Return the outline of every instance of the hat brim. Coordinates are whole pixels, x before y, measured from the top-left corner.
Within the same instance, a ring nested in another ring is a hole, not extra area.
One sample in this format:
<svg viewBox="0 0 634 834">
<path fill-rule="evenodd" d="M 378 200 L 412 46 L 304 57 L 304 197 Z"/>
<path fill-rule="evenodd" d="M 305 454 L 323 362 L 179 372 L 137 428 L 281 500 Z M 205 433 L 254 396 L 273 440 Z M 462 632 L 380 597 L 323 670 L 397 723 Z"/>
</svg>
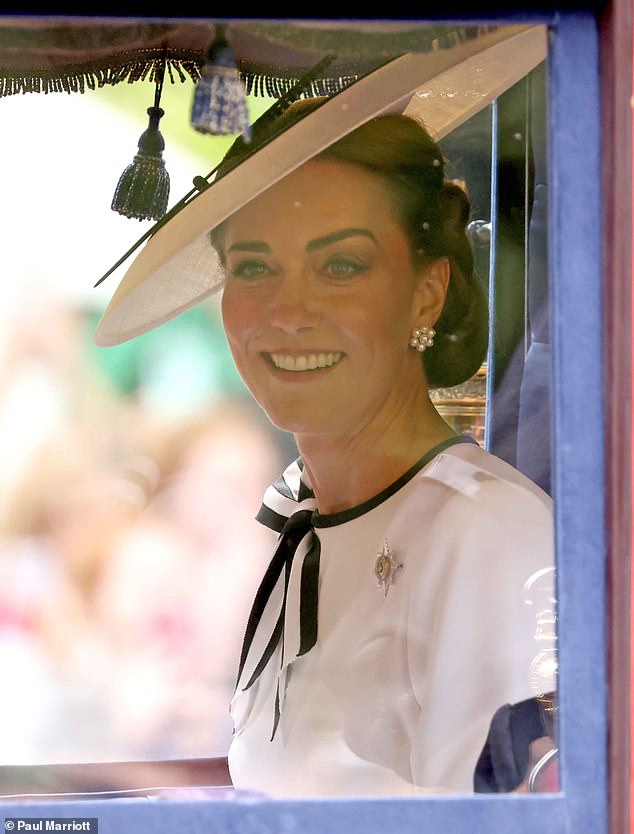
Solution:
<svg viewBox="0 0 634 834">
<path fill-rule="evenodd" d="M 98 324 L 94 338 L 97 346 L 114 346 L 144 334 L 201 303 L 222 286 L 222 271 L 209 240 L 209 232 L 262 192 L 368 120 L 386 112 L 405 112 L 420 119 L 437 140 L 489 104 L 492 100 L 544 60 L 547 50 L 546 27 L 540 26 L 506 26 L 446 49 L 425 53 L 406 53 L 353 83 L 290 126 L 196 196 L 149 238 L 126 272 Z M 447 96 L 447 90 L 467 91 L 464 95 Z"/>
</svg>

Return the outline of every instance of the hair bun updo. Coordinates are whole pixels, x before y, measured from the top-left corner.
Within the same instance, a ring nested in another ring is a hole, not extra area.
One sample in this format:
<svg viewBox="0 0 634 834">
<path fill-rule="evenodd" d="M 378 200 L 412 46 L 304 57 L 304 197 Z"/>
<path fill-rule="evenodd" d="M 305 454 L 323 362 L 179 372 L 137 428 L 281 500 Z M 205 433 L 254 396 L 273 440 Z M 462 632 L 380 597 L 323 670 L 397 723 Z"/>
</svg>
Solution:
<svg viewBox="0 0 634 834">
<path fill-rule="evenodd" d="M 451 276 L 442 313 L 434 326 L 436 335 L 433 347 L 428 349 L 423 356 L 427 379 L 430 387 L 450 387 L 466 381 L 477 372 L 485 358 L 488 342 L 488 301 L 485 289 L 474 270 L 473 252 L 466 228 L 470 218 L 470 203 L 463 189 L 452 182 L 444 182 L 442 191 L 441 202 L 442 230 L 439 246 L 450 262 Z"/>
</svg>

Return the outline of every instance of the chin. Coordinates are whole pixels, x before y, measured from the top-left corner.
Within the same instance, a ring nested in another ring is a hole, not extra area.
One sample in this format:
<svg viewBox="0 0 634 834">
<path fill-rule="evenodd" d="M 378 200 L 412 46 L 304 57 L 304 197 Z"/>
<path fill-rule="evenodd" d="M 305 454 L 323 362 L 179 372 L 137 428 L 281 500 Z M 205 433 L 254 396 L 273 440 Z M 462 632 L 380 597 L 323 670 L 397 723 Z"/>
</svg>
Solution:
<svg viewBox="0 0 634 834">
<path fill-rule="evenodd" d="M 341 433 L 341 426 L 333 425 L 333 412 L 331 408 L 327 413 L 320 413 L 316 409 L 283 408 L 275 406 L 259 404 L 272 424 L 278 429 L 295 435 L 308 434 L 316 434 L 337 435 Z"/>
</svg>

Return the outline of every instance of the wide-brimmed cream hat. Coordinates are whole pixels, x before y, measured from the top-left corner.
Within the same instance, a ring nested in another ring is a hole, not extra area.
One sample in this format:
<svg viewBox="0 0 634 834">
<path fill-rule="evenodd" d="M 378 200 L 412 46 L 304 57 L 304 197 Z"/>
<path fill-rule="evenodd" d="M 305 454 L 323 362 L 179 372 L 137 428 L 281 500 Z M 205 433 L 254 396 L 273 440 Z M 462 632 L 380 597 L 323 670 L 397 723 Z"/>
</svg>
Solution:
<svg viewBox="0 0 634 834">
<path fill-rule="evenodd" d="M 249 152 L 239 163 L 183 204 L 165 223 L 159 223 L 122 278 L 96 329 L 95 341 L 98 346 L 115 346 L 147 332 L 198 305 L 222 286 L 222 271 L 208 233 L 241 207 L 308 160 L 373 117 L 388 112 L 403 112 L 418 118 L 437 141 L 494 100 L 545 59 L 547 51 L 546 27 L 540 26 L 502 26 L 451 47 L 423 53 L 408 53 L 393 59 L 333 95 L 267 142 Z"/>
</svg>

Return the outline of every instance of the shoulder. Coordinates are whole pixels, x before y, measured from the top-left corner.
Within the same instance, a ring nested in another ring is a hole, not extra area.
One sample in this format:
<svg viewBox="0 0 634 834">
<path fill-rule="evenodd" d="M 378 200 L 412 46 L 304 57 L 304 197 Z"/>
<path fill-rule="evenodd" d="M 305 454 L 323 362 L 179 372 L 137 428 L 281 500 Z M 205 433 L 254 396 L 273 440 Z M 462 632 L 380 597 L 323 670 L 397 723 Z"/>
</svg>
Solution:
<svg viewBox="0 0 634 834">
<path fill-rule="evenodd" d="M 478 564 L 488 571 L 509 570 L 513 564 L 536 570 L 553 564 L 554 538 L 552 500 L 545 492 L 512 466 L 476 446 L 466 445 L 450 449 L 438 456 L 416 476 L 393 521 L 391 535 L 406 543 L 407 550 L 419 553 L 421 565 L 429 566 L 431 560 L 456 567 L 467 562 L 475 569 Z"/>
<path fill-rule="evenodd" d="M 552 498 L 521 472 L 500 458 L 475 445 L 466 444 L 453 447 L 440 454 L 420 472 L 412 496 L 415 501 L 417 492 L 421 494 L 433 485 L 441 498 L 442 509 L 474 516 L 505 518 L 515 512 L 526 513 L 533 518 L 552 518 Z"/>
<path fill-rule="evenodd" d="M 407 502 L 407 511 L 391 535 L 396 551 L 400 545 L 403 578 L 407 568 L 409 600 L 409 634 L 417 646 L 420 633 L 433 635 L 428 640 L 456 656 L 461 652 L 464 670 L 473 669 L 484 655 L 498 682 L 501 669 L 513 669 L 517 685 L 502 696 L 497 691 L 491 701 L 491 715 L 499 698 L 517 700 L 526 689 L 531 664 L 543 647 L 535 642 L 540 613 L 552 609 L 555 590 L 555 545 L 551 499 L 547 494 L 509 464 L 477 447 L 456 447 L 439 456 L 421 472 Z M 431 616 L 433 629 L 424 631 Z"/>
</svg>

